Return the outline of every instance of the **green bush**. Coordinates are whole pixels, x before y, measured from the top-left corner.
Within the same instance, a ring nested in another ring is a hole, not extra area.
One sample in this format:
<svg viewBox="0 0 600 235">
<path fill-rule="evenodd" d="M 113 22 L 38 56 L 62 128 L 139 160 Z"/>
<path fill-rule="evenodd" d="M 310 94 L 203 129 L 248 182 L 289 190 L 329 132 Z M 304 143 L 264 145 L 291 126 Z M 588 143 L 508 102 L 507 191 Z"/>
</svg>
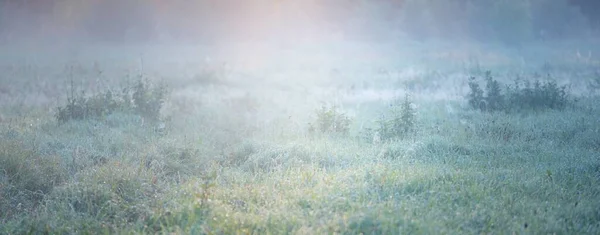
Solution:
<svg viewBox="0 0 600 235">
<path fill-rule="evenodd" d="M 378 122 L 378 126 L 376 130 L 379 134 L 379 138 L 382 140 L 388 140 L 396 138 L 403 138 L 407 136 L 411 133 L 414 133 L 415 129 L 416 113 L 409 95 L 406 95 L 402 101 L 391 105 L 388 115 L 382 115 Z"/>
<path fill-rule="evenodd" d="M 515 80 L 512 85 L 507 85 L 503 92 L 500 83 L 491 76 L 491 72 L 487 71 L 485 76 L 486 84 L 485 95 L 474 77 L 469 78 L 469 83 L 470 91 L 467 96 L 469 106 L 474 109 L 482 111 L 492 112 L 501 111 L 509 113 L 515 112 L 532 111 L 536 111 L 549 109 L 558 110 L 563 110 L 570 103 L 569 95 L 567 92 L 567 86 L 559 86 L 554 80 L 543 81 L 535 80 L 532 84 L 527 81 Z"/>
<path fill-rule="evenodd" d="M 502 111 L 505 107 L 504 95 L 502 93 L 499 82 L 493 79 L 490 71 L 487 71 L 485 75 L 486 83 L 486 92 L 487 96 L 485 98 L 486 105 L 486 109 L 492 111 Z"/>
<path fill-rule="evenodd" d="M 131 90 L 131 100 L 133 103 L 135 113 L 150 119 L 154 121 L 159 120 L 161 107 L 163 106 L 165 99 L 167 95 L 167 90 L 164 85 L 154 86 L 147 80 L 139 79 L 134 85 Z"/>
<path fill-rule="evenodd" d="M 151 121 L 156 121 L 160 120 L 160 111 L 165 101 L 168 92 L 165 85 L 153 85 L 148 80 L 139 78 L 134 84 L 126 86 L 123 90 L 121 94 L 116 94 L 109 90 L 100 93 L 93 96 L 86 96 L 84 91 L 77 91 L 72 82 L 70 93 L 67 98 L 67 104 L 57 108 L 56 120 L 60 123 L 64 123 L 72 120 L 103 119 L 108 115 L 118 111 L 132 113 L 140 116 Z"/>
<path fill-rule="evenodd" d="M 60 123 L 64 123 L 70 120 L 81 120 L 91 118 L 100 118 L 113 112 L 118 105 L 113 96 L 111 91 L 108 91 L 103 94 L 99 94 L 87 98 L 84 91 L 77 91 L 71 80 L 70 94 L 67 94 L 67 104 L 62 107 L 58 107 L 56 118 Z"/>
<path fill-rule="evenodd" d="M 331 134 L 335 133 L 342 134 L 347 134 L 349 131 L 349 127 L 351 123 L 351 119 L 343 112 L 339 110 L 337 106 L 333 105 L 331 106 L 327 106 L 323 105 L 320 109 L 316 110 L 316 114 L 317 118 L 314 124 L 309 123 L 309 132 L 313 133 L 316 132 L 327 133 Z"/>
<path fill-rule="evenodd" d="M 468 84 L 469 85 L 470 91 L 467 97 L 469 105 L 473 108 L 483 110 L 485 109 L 484 94 L 484 93 L 480 86 L 477 82 L 475 77 L 470 77 Z"/>
</svg>

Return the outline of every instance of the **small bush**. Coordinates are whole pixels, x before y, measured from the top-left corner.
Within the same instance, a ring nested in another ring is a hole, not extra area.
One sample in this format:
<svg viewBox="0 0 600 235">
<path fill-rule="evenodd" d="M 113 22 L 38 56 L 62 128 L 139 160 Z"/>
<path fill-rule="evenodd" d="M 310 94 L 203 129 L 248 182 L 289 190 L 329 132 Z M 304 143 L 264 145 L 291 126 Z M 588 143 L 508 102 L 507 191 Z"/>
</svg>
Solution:
<svg viewBox="0 0 600 235">
<path fill-rule="evenodd" d="M 376 130 L 381 140 L 388 140 L 396 138 L 403 138 L 407 136 L 411 133 L 414 133 L 415 129 L 416 113 L 409 95 L 406 95 L 403 101 L 392 104 L 388 115 L 383 115 L 378 122 L 378 126 Z"/>
<path fill-rule="evenodd" d="M 327 133 L 331 134 L 335 133 L 342 134 L 347 134 L 349 131 L 349 127 L 351 123 L 351 119 L 343 112 L 339 110 L 337 106 L 327 106 L 323 105 L 321 108 L 316 111 L 317 118 L 315 124 L 309 124 L 309 132 L 313 133 L 317 131 L 323 133 Z"/>
<path fill-rule="evenodd" d="M 161 107 L 163 106 L 165 99 L 167 95 L 167 90 L 164 85 L 154 86 L 147 81 L 149 80 L 143 80 L 139 79 L 134 85 L 131 89 L 132 98 L 131 100 L 133 103 L 135 113 L 155 121 L 159 120 Z"/>
<path fill-rule="evenodd" d="M 467 97 L 469 105 L 473 108 L 483 110 L 485 109 L 484 94 L 483 90 L 482 90 L 477 82 L 475 77 L 470 77 L 468 84 L 470 89 L 470 92 Z"/>
<path fill-rule="evenodd" d="M 121 94 L 116 94 L 109 90 L 103 92 L 90 97 L 86 96 L 84 91 L 76 91 L 72 81 L 70 93 L 67 98 L 67 104 L 58 108 L 56 118 L 59 123 L 64 123 L 73 120 L 98 119 L 103 119 L 108 115 L 118 111 L 133 113 L 151 121 L 156 121 L 160 120 L 160 111 L 168 93 L 165 85 L 161 85 L 155 86 L 147 80 L 141 78 L 132 85 L 127 86 L 123 89 Z"/>
<path fill-rule="evenodd" d="M 114 98 L 111 91 L 108 91 L 103 94 L 100 94 L 87 98 L 84 91 L 77 91 L 71 80 L 71 88 L 67 98 L 67 104 L 63 107 L 58 107 L 58 111 L 56 117 L 60 123 L 64 123 L 70 120 L 81 120 L 91 118 L 98 118 L 103 117 L 113 112 L 118 107 L 118 103 Z"/>
<path fill-rule="evenodd" d="M 504 109 L 505 105 L 504 99 L 504 95 L 502 93 L 499 82 L 493 79 L 493 78 L 490 71 L 487 71 L 485 75 L 486 83 L 486 93 L 487 95 L 484 100 L 485 100 L 486 104 L 486 109 L 492 111 L 499 111 Z"/>
<path fill-rule="evenodd" d="M 492 77 L 489 71 L 486 74 L 486 89 L 485 94 L 473 76 L 469 80 L 470 93 L 467 96 L 468 102 L 471 108 L 478 110 L 490 112 L 502 111 L 506 113 L 528 111 L 535 111 L 548 109 L 563 110 L 570 102 L 567 90 L 567 86 L 559 86 L 555 81 L 549 80 L 544 82 L 537 80 L 534 81 L 533 85 L 529 82 L 516 79 L 512 85 L 507 85 L 505 90 L 503 91 L 499 82 Z"/>
</svg>

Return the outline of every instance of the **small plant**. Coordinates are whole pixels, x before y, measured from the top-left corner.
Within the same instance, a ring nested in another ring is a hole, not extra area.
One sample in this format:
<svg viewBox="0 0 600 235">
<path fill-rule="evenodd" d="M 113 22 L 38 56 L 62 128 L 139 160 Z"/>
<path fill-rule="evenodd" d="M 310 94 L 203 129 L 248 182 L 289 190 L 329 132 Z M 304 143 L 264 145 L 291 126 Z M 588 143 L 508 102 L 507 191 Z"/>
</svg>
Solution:
<svg viewBox="0 0 600 235">
<path fill-rule="evenodd" d="M 504 97 L 502 93 L 502 91 L 500 87 L 500 83 L 496 80 L 494 80 L 491 74 L 491 71 L 487 71 L 485 74 L 486 84 L 486 92 L 487 96 L 485 98 L 486 105 L 486 109 L 490 111 L 500 111 L 504 109 Z"/>
<path fill-rule="evenodd" d="M 390 111 L 387 116 L 390 118 L 386 118 L 386 115 L 383 115 L 378 122 L 378 126 L 376 132 L 381 140 L 389 140 L 395 138 L 403 138 L 407 136 L 411 133 L 414 133 L 415 129 L 416 113 L 409 95 L 406 95 L 404 99 L 400 102 L 391 105 Z"/>
<path fill-rule="evenodd" d="M 161 108 L 164 104 L 167 93 L 166 86 L 162 85 L 157 86 L 153 87 L 148 80 L 139 79 L 133 87 L 132 94 L 132 100 L 134 107 L 134 112 L 153 121 L 156 121 L 160 119 L 160 112 Z"/>
<path fill-rule="evenodd" d="M 411 99 L 409 95 L 407 94 L 401 104 L 400 117 L 400 123 L 398 126 L 402 132 L 406 134 L 407 133 L 413 132 L 415 129 L 416 114 L 416 110 L 413 108 L 413 104 Z"/>
<path fill-rule="evenodd" d="M 483 91 L 477 82 L 475 77 L 470 77 L 469 80 L 468 84 L 470 89 L 470 93 L 468 95 L 468 102 L 471 107 L 475 109 L 484 110 L 485 108 L 485 104 L 484 100 Z"/>
<path fill-rule="evenodd" d="M 201 211 L 201 216 L 207 216 L 210 212 L 210 199 L 213 195 L 212 194 L 213 189 L 216 185 L 216 180 L 218 176 L 216 171 L 214 170 L 201 177 L 202 178 L 202 182 L 200 186 L 200 192 L 196 192 L 196 204 Z"/>
<path fill-rule="evenodd" d="M 338 110 L 338 107 L 334 105 L 332 106 L 323 106 L 315 112 L 317 117 L 315 124 L 309 124 L 309 132 L 315 132 L 317 131 L 323 133 L 332 133 L 347 134 L 349 131 L 349 127 L 352 120 L 343 112 Z"/>
</svg>

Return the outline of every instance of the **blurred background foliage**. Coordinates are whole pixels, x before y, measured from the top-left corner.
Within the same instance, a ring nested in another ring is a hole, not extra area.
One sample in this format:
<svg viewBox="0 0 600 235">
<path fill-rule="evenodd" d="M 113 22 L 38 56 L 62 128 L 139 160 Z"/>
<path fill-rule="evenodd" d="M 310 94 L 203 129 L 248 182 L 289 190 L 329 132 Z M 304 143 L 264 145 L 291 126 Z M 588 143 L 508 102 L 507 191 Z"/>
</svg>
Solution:
<svg viewBox="0 0 600 235">
<path fill-rule="evenodd" d="M 280 37 L 309 39 L 318 35 L 319 39 L 388 40 L 406 37 L 422 40 L 449 39 L 465 39 L 485 41 L 497 41 L 508 44 L 531 40 L 548 40 L 589 37 L 597 36 L 600 28 L 600 2 L 592 0 L 380 0 L 373 1 L 357 0 L 298 1 L 284 0 L 257 0 L 245 1 L 223 0 L 189 1 L 139 0 L 2 0 L 0 4 L 0 39 L 7 41 L 25 38 L 37 38 L 61 40 L 85 40 L 119 42 L 132 42 L 164 40 L 188 40 L 196 42 L 218 42 L 230 39 L 261 40 Z"/>
</svg>

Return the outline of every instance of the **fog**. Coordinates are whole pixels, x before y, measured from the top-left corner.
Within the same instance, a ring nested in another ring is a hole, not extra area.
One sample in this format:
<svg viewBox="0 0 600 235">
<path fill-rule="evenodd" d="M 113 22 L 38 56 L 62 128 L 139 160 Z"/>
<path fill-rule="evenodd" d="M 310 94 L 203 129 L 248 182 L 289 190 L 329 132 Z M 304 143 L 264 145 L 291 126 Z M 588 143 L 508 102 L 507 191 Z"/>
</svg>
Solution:
<svg viewBox="0 0 600 235">
<path fill-rule="evenodd" d="M 172 59 L 192 58 L 199 60 L 207 59 L 243 67 L 264 66 L 279 68 L 314 62 L 329 68 L 353 66 L 349 60 L 368 61 L 375 64 L 385 61 L 393 64 L 400 60 L 407 60 L 422 64 L 423 59 L 418 57 L 434 54 L 467 54 L 457 60 L 467 60 L 487 53 L 526 57 L 534 53 L 541 44 L 554 48 L 558 44 L 569 53 L 587 55 L 595 50 L 588 44 L 598 38 L 597 2 L 578 0 L 532 0 L 528 1 L 508 0 L 499 1 L 471 0 L 446 1 L 442 0 L 424 1 L 409 0 L 401 1 L 316 0 L 298 1 L 257 0 L 249 1 L 192 1 L 90 0 L 86 1 L 66 0 L 31 0 L 25 1 L 5 0 L 0 3 L 0 43 L 4 45 L 5 55 L 14 48 L 17 57 L 50 55 L 53 59 L 87 54 L 92 57 L 110 56 L 106 53 L 94 54 L 96 48 L 119 51 L 118 58 L 137 57 L 154 52 Z M 447 51 L 456 45 L 462 49 L 452 52 Z M 158 58 L 146 58 L 147 62 Z"/>
<path fill-rule="evenodd" d="M 56 105 L 64 98 L 65 81 L 76 80 L 87 90 L 102 90 L 130 80 L 141 74 L 156 81 L 165 81 L 174 88 L 173 99 L 198 89 L 207 89 L 202 79 L 207 76 L 218 76 L 228 88 L 239 89 L 238 95 L 257 88 L 292 89 L 298 96 L 307 89 L 312 101 L 301 112 L 309 110 L 320 102 L 342 103 L 346 100 L 389 100 L 411 87 L 415 96 L 437 99 L 463 99 L 465 86 L 464 78 L 478 71 L 496 70 L 499 76 L 534 73 L 548 73 L 548 69 L 554 68 L 553 75 L 564 84 L 570 79 L 563 68 L 568 67 L 585 77 L 593 73 L 599 51 L 597 46 L 599 27 L 595 1 L 556 0 L 510 0 L 496 1 L 476 0 L 386 1 L 331 0 L 283 1 L 269 0 L 235 1 L 88 0 L 18 1 L 5 0 L 0 5 L 0 41 L 3 50 L 0 58 L 10 72 L 2 75 L 18 83 L 3 82 L 6 100 L 16 100 L 11 94 L 21 93 L 35 104 Z M 53 86 L 41 95 L 27 95 L 18 85 Z M 300 99 L 292 101 L 284 94 L 277 99 L 284 107 L 307 104 Z M 575 91 L 585 91 L 585 82 L 574 81 Z M 270 95 L 278 92 L 255 92 Z"/>
<path fill-rule="evenodd" d="M 590 37 L 598 31 L 597 3 L 593 1 L 573 0 L 487 1 L 483 0 L 475 1 L 464 0 L 450 1 L 435 0 L 431 1 L 359 1 L 355 0 L 301 1 L 256 0 L 250 1 L 144 1 L 136 0 L 118 1 L 114 0 L 98 1 L 53 0 L 47 1 L 35 0 L 23 1 L 5 0 L 1 3 L 0 35 L 4 42 L 30 41 L 35 42 L 55 41 L 65 43 L 158 43 L 192 43 L 215 44 L 231 42 L 308 43 L 346 40 L 375 42 L 392 41 L 404 38 L 420 40 L 473 40 L 483 42 L 495 42 L 513 43 L 536 39 L 547 40 Z"/>
<path fill-rule="evenodd" d="M 4 103 L 20 106 L 43 106 L 50 110 L 66 99 L 70 80 L 89 93 L 95 93 L 121 86 L 139 76 L 166 83 L 173 91 L 163 115 L 179 117 L 178 112 L 203 107 L 213 111 L 197 111 L 201 113 L 221 112 L 220 107 L 230 99 L 252 99 L 266 107 L 252 118 L 265 121 L 294 114 L 297 131 L 305 129 L 314 108 L 323 103 L 346 105 L 353 114 L 364 102 L 389 101 L 408 92 L 420 100 L 463 100 L 467 77 L 490 69 L 503 79 L 537 73 L 550 73 L 562 84 L 571 84 L 575 92 L 586 92 L 586 81 L 572 79 L 571 72 L 587 78 L 594 73 L 598 56 L 598 18 L 594 1 L 538 0 L 468 1 L 419 0 L 389 1 L 328 0 L 286 1 L 264 0 L 242 1 L 219 1 L 65 0 L 31 1 L 3 1 L 0 6 L 0 41 L 2 49 L 1 59 L 6 72 L 2 75 Z"/>
<path fill-rule="evenodd" d="M 530 234 L 600 234 L 599 199 L 600 108 L 600 0 L 107 0 L 0 0 L 0 234 L 157 233 L 190 234 Z"/>
</svg>

